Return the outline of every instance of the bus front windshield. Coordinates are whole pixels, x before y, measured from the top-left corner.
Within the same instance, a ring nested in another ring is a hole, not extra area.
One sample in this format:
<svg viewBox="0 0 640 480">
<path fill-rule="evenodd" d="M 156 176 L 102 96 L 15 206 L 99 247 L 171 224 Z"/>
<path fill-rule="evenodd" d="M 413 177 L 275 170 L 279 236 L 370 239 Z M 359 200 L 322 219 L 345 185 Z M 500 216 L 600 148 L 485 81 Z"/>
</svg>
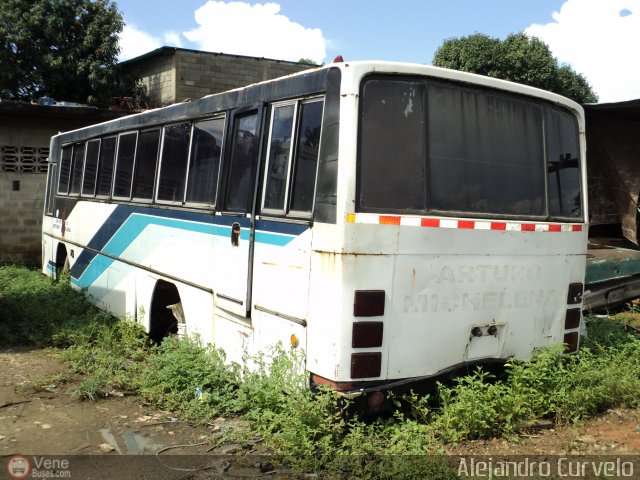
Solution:
<svg viewBox="0 0 640 480">
<path fill-rule="evenodd" d="M 423 214 L 436 214 L 477 217 L 490 216 L 534 218 L 556 220 L 581 221 L 583 217 L 581 193 L 579 138 L 576 118 L 570 112 L 532 98 L 469 85 L 424 78 L 375 75 L 364 79 L 361 89 L 359 147 L 358 204 L 360 211 Z"/>
</svg>

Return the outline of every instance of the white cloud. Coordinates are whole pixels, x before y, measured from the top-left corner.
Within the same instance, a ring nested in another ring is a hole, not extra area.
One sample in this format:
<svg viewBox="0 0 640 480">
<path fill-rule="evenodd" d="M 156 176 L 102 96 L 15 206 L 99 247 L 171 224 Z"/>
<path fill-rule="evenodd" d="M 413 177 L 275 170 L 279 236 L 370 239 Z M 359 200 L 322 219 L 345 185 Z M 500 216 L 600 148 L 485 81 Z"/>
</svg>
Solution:
<svg viewBox="0 0 640 480">
<path fill-rule="evenodd" d="M 166 32 L 164 35 L 165 45 L 179 47 L 177 48 L 182 48 L 183 46 L 181 38 L 179 33 L 171 31 L 172 32 Z"/>
<path fill-rule="evenodd" d="M 164 45 L 182 47 L 181 39 L 179 34 L 175 32 L 166 32 L 162 40 L 150 34 L 138 29 L 134 24 L 126 24 L 120 36 L 120 54 L 118 60 L 123 61 L 145 54 Z"/>
<path fill-rule="evenodd" d="M 307 28 L 280 14 L 280 4 L 270 3 L 252 5 L 242 2 L 209 1 L 195 11 L 195 20 L 199 27 L 183 33 L 188 40 L 195 43 L 200 50 L 295 61 L 305 57 L 321 64 L 326 55 L 325 42 L 321 29 Z"/>
<path fill-rule="evenodd" d="M 568 63 L 576 71 L 584 75 L 600 98 L 600 102 L 613 102 L 640 98 L 640 0 L 566 0 L 559 12 L 554 12 L 552 16 L 554 21 L 543 25 L 533 24 L 524 31 L 529 35 L 536 36 L 548 44 L 552 52 L 561 63 Z"/>
<path fill-rule="evenodd" d="M 122 61 L 130 59 L 146 53 L 162 46 L 162 42 L 157 38 L 149 34 L 138 29 L 133 24 L 126 24 L 120 36 L 120 52 L 119 61 Z"/>
</svg>

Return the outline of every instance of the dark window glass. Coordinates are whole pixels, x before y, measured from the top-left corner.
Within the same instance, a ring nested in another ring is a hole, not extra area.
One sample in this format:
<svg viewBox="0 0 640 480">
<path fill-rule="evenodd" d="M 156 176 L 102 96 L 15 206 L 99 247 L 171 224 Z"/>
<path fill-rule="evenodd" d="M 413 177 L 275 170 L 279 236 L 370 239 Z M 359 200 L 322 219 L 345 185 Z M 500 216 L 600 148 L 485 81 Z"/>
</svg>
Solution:
<svg viewBox="0 0 640 480">
<path fill-rule="evenodd" d="M 229 169 L 230 167 L 227 201 L 227 208 L 232 211 L 248 212 L 250 198 L 254 185 L 254 167 L 257 162 L 259 142 L 257 135 L 257 113 L 238 118 L 234 121 L 233 142 Z"/>
<path fill-rule="evenodd" d="M 299 115 L 300 115 L 294 172 L 290 206 L 290 210 L 308 212 L 312 211 L 315 187 L 323 108 L 323 101 L 302 104 Z"/>
<path fill-rule="evenodd" d="M 198 203 L 215 204 L 222 147 L 225 119 L 221 118 L 208 120 L 194 123 L 193 136 L 189 168 L 186 201 Z"/>
<path fill-rule="evenodd" d="M 96 181 L 98 169 L 98 164 L 100 145 L 100 140 L 92 140 L 87 143 L 87 148 L 84 173 L 82 191 L 82 195 L 89 196 L 94 196 L 95 194 Z"/>
<path fill-rule="evenodd" d="M 429 189 L 432 209 L 438 210 L 501 214 L 530 215 L 545 215 L 542 126 L 542 110 L 541 106 L 509 97 L 471 89 L 431 83 L 428 88 L 429 120 L 428 136 L 430 175 Z"/>
<path fill-rule="evenodd" d="M 109 196 L 111 193 L 111 187 L 115 154 L 116 150 L 117 137 L 110 137 L 102 140 L 101 145 L 99 159 L 98 179 L 97 184 L 97 195 L 102 196 Z"/>
<path fill-rule="evenodd" d="M 71 172 L 72 154 L 73 146 L 66 146 L 62 148 L 62 153 L 60 161 L 60 166 L 59 171 L 60 171 L 58 187 L 58 192 L 62 194 L 67 194 L 69 189 L 70 177 Z"/>
<path fill-rule="evenodd" d="M 549 199 L 549 214 L 553 217 L 561 217 L 582 218 L 581 195 L 581 180 L 579 146 L 578 127 L 575 117 L 566 112 L 554 109 L 546 108 L 545 125 L 547 156 L 548 191 Z"/>
<path fill-rule="evenodd" d="M 54 202 L 54 197 L 55 193 L 58 167 L 58 165 L 54 163 L 48 163 L 48 172 L 46 198 L 46 203 L 45 210 L 46 214 L 51 215 L 53 214 Z"/>
<path fill-rule="evenodd" d="M 164 128 L 164 134 L 158 190 L 158 200 L 183 202 L 184 196 L 184 189 L 187 166 L 189 147 L 191 125 L 188 123 L 169 126 Z"/>
<path fill-rule="evenodd" d="M 135 171 L 133 189 L 133 197 L 143 199 L 152 199 L 156 172 L 159 142 L 159 130 L 152 130 L 139 133 L 138 144 L 136 151 Z"/>
<path fill-rule="evenodd" d="M 114 185 L 114 197 L 121 197 L 130 198 L 131 194 L 131 187 L 135 150 L 136 146 L 137 132 L 120 135 L 118 144 Z"/>
<path fill-rule="evenodd" d="M 76 194 L 80 193 L 82 182 L 82 176 L 84 164 L 85 144 L 83 143 L 74 145 L 73 154 L 73 163 L 71 175 L 70 191 L 68 192 L 71 194 Z"/>
<path fill-rule="evenodd" d="M 359 203 L 365 209 L 389 209 L 399 211 L 421 211 L 425 209 L 426 170 L 424 94 L 425 87 L 423 82 L 393 80 L 369 80 L 364 84 L 361 107 L 360 163 Z"/>
<path fill-rule="evenodd" d="M 291 152 L 293 129 L 293 124 L 295 109 L 295 104 L 274 107 L 271 128 L 269 154 L 267 169 L 265 175 L 266 179 L 264 201 L 264 209 L 284 210 Z"/>
</svg>

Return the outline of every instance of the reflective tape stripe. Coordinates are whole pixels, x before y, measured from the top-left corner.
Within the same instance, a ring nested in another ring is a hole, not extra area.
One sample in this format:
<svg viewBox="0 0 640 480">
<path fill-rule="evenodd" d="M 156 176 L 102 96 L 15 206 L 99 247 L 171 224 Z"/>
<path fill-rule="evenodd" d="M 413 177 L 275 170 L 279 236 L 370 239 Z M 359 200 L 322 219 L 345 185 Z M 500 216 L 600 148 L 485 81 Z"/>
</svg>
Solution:
<svg viewBox="0 0 640 480">
<path fill-rule="evenodd" d="M 347 223 L 393 225 L 435 228 L 477 230 L 510 231 L 529 232 L 582 232 L 586 227 L 582 224 L 535 223 L 523 222 L 501 222 L 482 220 L 474 220 L 443 218 L 430 218 L 411 216 L 382 215 L 363 213 L 350 213 L 346 215 Z"/>
</svg>

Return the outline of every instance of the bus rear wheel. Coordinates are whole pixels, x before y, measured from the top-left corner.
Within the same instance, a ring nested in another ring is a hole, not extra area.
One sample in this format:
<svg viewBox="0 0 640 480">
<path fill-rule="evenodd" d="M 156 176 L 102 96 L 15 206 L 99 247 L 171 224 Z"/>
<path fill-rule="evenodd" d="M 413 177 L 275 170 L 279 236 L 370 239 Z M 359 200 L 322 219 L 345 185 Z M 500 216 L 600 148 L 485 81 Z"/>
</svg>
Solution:
<svg viewBox="0 0 640 480">
<path fill-rule="evenodd" d="M 154 290 L 150 310 L 150 314 L 149 335 L 152 341 L 158 344 L 167 336 L 178 333 L 178 324 L 179 320 L 173 312 L 181 311 L 181 301 L 179 293 L 175 285 L 166 281 L 160 280 L 156 284 Z M 179 309 L 176 305 L 180 305 Z"/>
</svg>

